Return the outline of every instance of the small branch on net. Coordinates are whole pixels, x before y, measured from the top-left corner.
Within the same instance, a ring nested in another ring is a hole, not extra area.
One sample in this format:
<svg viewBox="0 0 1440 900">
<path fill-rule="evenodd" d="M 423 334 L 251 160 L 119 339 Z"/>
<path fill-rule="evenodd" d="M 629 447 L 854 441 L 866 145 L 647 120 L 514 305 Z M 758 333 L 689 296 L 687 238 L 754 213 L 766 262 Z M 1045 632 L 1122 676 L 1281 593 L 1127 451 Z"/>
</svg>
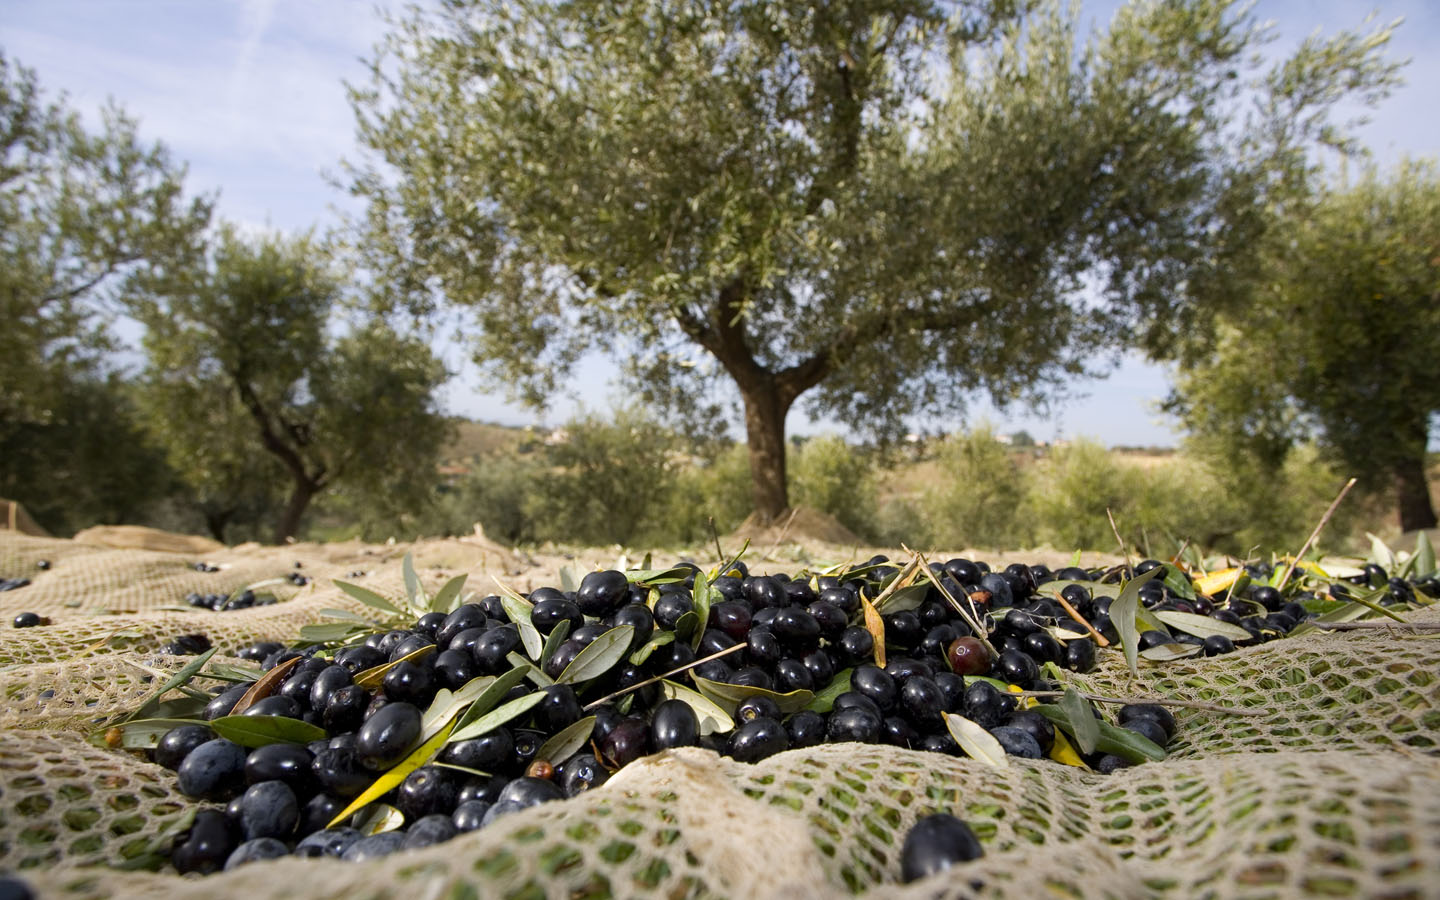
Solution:
<svg viewBox="0 0 1440 900">
<path fill-rule="evenodd" d="M 587 711 L 629 693 L 698 666 L 707 662 L 721 658 L 747 648 L 749 643 L 739 643 L 734 646 L 700 659 L 695 660 L 685 665 L 612 693 L 588 704 L 583 708 Z"/>
<path fill-rule="evenodd" d="M 1346 495 L 1357 482 L 1356 478 L 1352 477 L 1347 482 L 1322 516 L 1320 520 L 1298 553 L 1291 560 L 1281 579 L 1275 587 L 1282 592 L 1294 570 L 1331 518 Z"/>
</svg>

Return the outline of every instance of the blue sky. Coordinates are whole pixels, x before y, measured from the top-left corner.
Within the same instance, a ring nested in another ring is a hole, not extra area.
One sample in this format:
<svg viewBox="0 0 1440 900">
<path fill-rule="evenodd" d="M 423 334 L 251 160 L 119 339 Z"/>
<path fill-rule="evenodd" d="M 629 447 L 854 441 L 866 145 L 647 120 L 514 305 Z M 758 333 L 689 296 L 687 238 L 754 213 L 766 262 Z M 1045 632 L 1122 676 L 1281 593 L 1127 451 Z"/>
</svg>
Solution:
<svg viewBox="0 0 1440 900">
<path fill-rule="evenodd" d="M 361 60 L 386 29 L 374 6 L 357 0 L 0 0 L 0 45 L 9 57 L 35 69 L 47 92 L 65 91 L 74 107 L 90 115 L 110 97 L 140 121 L 143 136 L 165 142 L 188 167 L 192 190 L 220 193 L 220 215 L 242 224 L 286 229 L 325 228 L 353 204 L 329 180 L 342 156 L 353 155 L 353 120 L 341 80 L 363 83 L 366 73 Z M 1342 0 L 1258 0 L 1257 15 L 1274 21 L 1279 38 L 1267 52 L 1279 55 L 1312 32 L 1359 26 L 1372 10 L 1380 21 L 1405 18 L 1392 45 L 1392 56 L 1410 59 L 1405 85 L 1382 108 L 1366 113 L 1372 121 L 1359 132 L 1382 164 L 1408 155 L 1440 156 L 1440 2 L 1425 0 L 1372 4 Z M 1111 445 L 1170 445 L 1178 436 L 1153 406 L 1166 390 L 1166 372 L 1137 359 L 1127 359 L 1109 378 L 1072 383 L 1071 396 L 1042 417 L 1018 409 L 1002 414 L 977 400 L 968 419 L 987 419 L 1002 430 L 1025 429 L 1042 440 L 1085 435 Z M 477 418 L 524 425 L 537 417 L 481 390 L 460 346 L 438 345 L 457 376 L 443 398 L 448 410 Z M 613 397 L 612 368 L 595 359 L 577 373 L 578 401 L 591 409 L 607 408 Z M 788 421 L 793 434 L 844 429 L 832 422 L 811 422 L 797 409 Z M 553 424 L 574 412 L 576 400 L 559 400 L 543 419 Z M 1085 3 L 1086 12 L 1103 22 L 1119 3 Z"/>
</svg>

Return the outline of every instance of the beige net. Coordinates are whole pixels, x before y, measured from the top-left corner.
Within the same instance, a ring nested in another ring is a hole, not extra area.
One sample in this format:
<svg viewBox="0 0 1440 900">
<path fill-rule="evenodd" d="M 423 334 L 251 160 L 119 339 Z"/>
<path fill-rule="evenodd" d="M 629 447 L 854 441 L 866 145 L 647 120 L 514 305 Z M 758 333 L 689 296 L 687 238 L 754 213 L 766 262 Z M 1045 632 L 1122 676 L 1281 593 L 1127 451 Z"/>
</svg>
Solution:
<svg viewBox="0 0 1440 900">
<path fill-rule="evenodd" d="M 173 775 L 138 758 L 88 743 L 86 734 L 110 713 L 132 708 L 184 662 L 155 653 L 174 633 L 205 631 L 227 653 L 256 638 L 288 638 L 327 607 L 353 609 L 325 580 L 272 607 L 229 613 L 171 612 L 100 617 L 63 609 L 49 627 L 4 630 L 0 648 L 4 738 L 0 743 L 0 869 L 18 869 L 44 896 L 269 897 L 820 896 L 861 892 L 886 897 L 1440 897 L 1440 669 L 1435 638 L 1383 631 L 1307 635 L 1219 657 L 1145 666 L 1138 681 L 1113 660 L 1082 680 L 1099 694 L 1168 696 L 1263 710 L 1256 718 L 1179 708 L 1171 758 L 1105 776 L 1051 762 L 1012 760 L 1009 769 L 987 768 L 966 759 L 866 745 L 833 745 L 787 752 L 750 767 L 692 748 L 633 763 L 599 790 L 518 813 L 440 846 L 368 863 L 283 859 L 201 879 L 115 869 L 143 858 L 193 804 L 173 790 Z M 920 816 L 943 809 L 966 819 L 985 843 L 985 858 L 912 885 L 899 885 L 899 849 L 907 828 Z M 383 592 L 399 591 L 398 546 L 372 555 L 367 583 Z M 91 549 L 46 540 L 25 548 L 5 545 L 0 559 L 42 551 L 69 567 Z M 7 616 L 26 607 L 25 594 L 62 570 L 60 563 L 29 587 L 0 595 Z M 235 555 L 294 563 L 295 547 Z M 311 574 L 344 569 L 353 561 L 304 559 Z M 102 641 L 120 623 L 136 636 Z M 86 596 L 82 603 L 112 607 L 108 597 Z M 1440 622 L 1434 611 L 1413 615 L 1415 621 Z M 135 561 L 161 572 L 161 559 Z"/>
</svg>

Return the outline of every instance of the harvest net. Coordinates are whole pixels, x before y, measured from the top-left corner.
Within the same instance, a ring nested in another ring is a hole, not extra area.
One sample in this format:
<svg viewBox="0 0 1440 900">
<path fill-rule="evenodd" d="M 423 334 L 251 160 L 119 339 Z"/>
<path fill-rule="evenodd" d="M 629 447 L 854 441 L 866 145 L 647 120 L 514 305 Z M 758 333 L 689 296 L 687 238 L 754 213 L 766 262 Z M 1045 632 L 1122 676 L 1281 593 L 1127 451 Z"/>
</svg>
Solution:
<svg viewBox="0 0 1440 900">
<path fill-rule="evenodd" d="M 1434 638 L 1385 630 L 1305 635 L 1218 657 L 1143 666 L 1138 681 L 1114 659 L 1075 682 L 1096 694 L 1162 696 L 1264 710 L 1253 718 L 1182 707 L 1169 759 L 1103 775 L 1044 761 L 1010 760 L 1010 769 L 886 746 L 847 744 L 792 750 L 748 766 L 691 747 L 634 762 L 597 790 L 514 814 L 442 845 L 363 863 L 283 858 L 200 879 L 118 869 L 142 860 L 195 805 L 175 790 L 172 772 L 86 740 L 97 721 L 133 708 L 186 661 L 156 651 L 179 633 L 204 633 L 226 654 L 256 639 L 288 640 L 328 609 L 361 610 L 329 583 L 363 568 L 361 582 L 384 594 L 400 593 L 400 547 L 238 548 L 213 555 L 222 572 L 196 573 L 186 556 L 98 548 L 18 535 L 0 535 L 0 575 L 27 574 L 35 583 L 0 595 L 0 612 L 37 611 L 55 620 L 49 627 L 0 630 L 0 728 L 0 870 L 20 870 L 42 896 L 460 897 L 481 896 L 808 896 L 853 893 L 914 897 L 1346 896 L 1403 898 L 1440 895 L 1440 672 Z M 940 810 L 965 818 L 986 845 L 983 859 L 903 887 L 899 885 L 899 847 L 914 820 Z M 315 583 L 283 592 L 277 605 L 220 613 L 175 609 L 187 591 L 219 592 L 285 573 L 298 561 Z M 461 571 L 513 574 L 514 560 L 449 544 L 422 567 L 427 582 Z M 556 582 L 552 573 L 515 578 L 517 588 Z M 1434 610 L 1410 619 L 1440 624 Z"/>
</svg>

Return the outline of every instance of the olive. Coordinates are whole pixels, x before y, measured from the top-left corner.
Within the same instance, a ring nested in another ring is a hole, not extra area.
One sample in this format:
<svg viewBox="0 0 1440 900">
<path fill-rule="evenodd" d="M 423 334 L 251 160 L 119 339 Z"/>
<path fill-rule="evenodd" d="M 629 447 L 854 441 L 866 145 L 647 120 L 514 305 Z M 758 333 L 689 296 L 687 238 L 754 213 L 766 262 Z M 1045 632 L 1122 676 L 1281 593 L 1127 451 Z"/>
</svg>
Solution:
<svg viewBox="0 0 1440 900">
<path fill-rule="evenodd" d="M 900 716 L 891 716 L 883 719 L 880 740 L 884 743 L 899 747 L 910 748 L 917 746 L 922 737 L 918 730 L 906 719 Z"/>
<path fill-rule="evenodd" d="M 791 659 L 783 659 L 776 664 L 775 671 L 777 689 L 783 692 L 790 692 L 798 690 L 813 690 L 816 686 L 812 673 L 801 660 Z"/>
<path fill-rule="evenodd" d="M 316 779 L 328 792 L 343 797 L 353 797 L 368 788 L 374 780 L 374 776 L 362 765 L 354 748 L 348 747 L 331 747 L 315 754 L 311 769 Z"/>
<path fill-rule="evenodd" d="M 1043 757 L 1042 749 L 1038 741 L 1028 730 L 1009 726 L 998 726 L 989 730 L 1007 754 L 1028 759 L 1039 759 Z"/>
<path fill-rule="evenodd" d="M 451 771 L 430 764 L 418 768 L 407 776 L 398 789 L 395 805 L 406 817 L 407 821 L 415 821 L 430 815 L 440 814 L 448 817 L 453 812 L 458 799 L 459 787 Z"/>
<path fill-rule="evenodd" d="M 785 729 L 776 719 L 762 716 L 745 722 L 734 731 L 728 743 L 728 755 L 741 762 L 752 763 L 788 749 L 789 739 Z"/>
<path fill-rule="evenodd" d="M 891 614 L 882 615 L 887 646 L 906 648 L 917 647 L 924 635 L 924 628 L 918 615 L 912 609 Z"/>
<path fill-rule="evenodd" d="M 677 699 L 669 699 L 658 705 L 652 714 L 650 741 L 655 750 L 664 750 L 676 747 L 693 746 L 699 739 L 699 723 L 697 715 L 687 702 Z"/>
<path fill-rule="evenodd" d="M 370 698 L 364 688 L 358 685 L 351 684 L 338 689 L 332 694 L 322 713 L 322 722 L 327 731 L 332 733 L 353 731 L 361 726 Z"/>
<path fill-rule="evenodd" d="M 1168 741 L 1168 737 L 1161 723 L 1152 718 L 1137 716 L 1129 720 L 1121 726 L 1146 738 L 1158 746 L 1163 748 Z"/>
<path fill-rule="evenodd" d="M 521 777 L 509 782 L 486 814 L 484 820 L 486 824 L 501 816 L 548 802 L 565 798 L 562 789 L 552 781 L 530 777 Z"/>
<path fill-rule="evenodd" d="M 449 647 L 456 636 L 466 631 L 483 627 L 486 622 L 485 612 L 476 604 L 463 604 L 445 616 L 442 622 L 432 635 L 434 642 L 441 647 Z"/>
<path fill-rule="evenodd" d="M 477 800 L 470 800 L 458 804 L 455 811 L 452 815 L 452 821 L 458 832 L 464 833 L 479 829 L 482 825 L 486 814 L 492 805 L 491 801 Z"/>
<path fill-rule="evenodd" d="M 990 652 L 978 638 L 965 636 L 957 639 L 950 644 L 946 652 L 951 668 L 956 674 L 964 676 L 982 675 L 988 673 L 992 666 L 992 658 Z"/>
<path fill-rule="evenodd" d="M 845 629 L 839 640 L 839 647 L 849 663 L 853 664 L 873 660 L 874 646 L 874 639 L 868 630 L 860 626 L 850 626 Z M 986 672 L 989 667 L 987 663 Z"/>
<path fill-rule="evenodd" d="M 200 725 L 182 725 L 167 731 L 160 739 L 152 753 L 153 762 L 173 771 L 177 769 L 188 755 L 199 746 L 216 738 L 215 734 L 209 727 Z"/>
<path fill-rule="evenodd" d="M 421 818 L 408 828 L 403 846 L 404 849 L 418 849 L 445 842 L 458 835 L 458 830 L 449 815 L 432 814 Z"/>
<path fill-rule="evenodd" d="M 985 728 L 996 727 L 1010 714 L 1012 701 L 1008 701 L 996 687 L 988 682 L 977 681 L 967 686 L 964 701 L 965 716 Z"/>
<path fill-rule="evenodd" d="M 468 649 L 447 649 L 436 656 L 433 668 L 434 677 L 439 686 L 452 690 L 457 690 L 479 675 L 478 669 L 471 654 Z"/>
<path fill-rule="evenodd" d="M 791 746 L 795 748 L 814 746 L 824 742 L 826 737 L 826 722 L 824 716 L 814 711 L 802 710 L 789 718 L 785 723 Z"/>
<path fill-rule="evenodd" d="M 317 674 L 312 682 L 309 697 L 309 707 L 314 710 L 323 712 L 327 707 L 330 699 L 336 691 L 353 683 L 352 674 L 341 665 L 335 664 L 326 667 Z"/>
<path fill-rule="evenodd" d="M 545 688 L 544 697 L 535 708 L 535 721 L 540 728 L 551 733 L 557 732 L 579 720 L 584 715 L 573 688 L 568 684 L 555 684 Z"/>
<path fill-rule="evenodd" d="M 898 688 L 894 678 L 886 671 L 874 665 L 857 666 L 851 673 L 851 690 L 858 692 L 874 701 L 882 712 L 894 708 L 898 695 Z"/>
<path fill-rule="evenodd" d="M 582 579 L 575 600 L 580 611 L 585 615 L 602 618 L 611 614 L 628 599 L 630 584 L 624 573 L 614 570 L 587 573 Z"/>
<path fill-rule="evenodd" d="M 327 828 L 313 832 L 297 843 L 294 852 L 295 856 L 305 858 L 316 858 L 320 857 L 341 858 L 347 849 L 362 837 L 361 832 L 354 828 L 341 826 L 336 828 Z"/>
<path fill-rule="evenodd" d="M 1055 736 L 1054 726 L 1041 714 L 1032 710 L 1023 710 L 1012 713 L 1005 723 L 1005 727 L 1016 728 L 1027 732 L 1035 739 L 1041 750 L 1042 754 L 1049 753 L 1054 744 Z"/>
<path fill-rule="evenodd" d="M 1097 664 L 1095 641 L 1087 639 L 1066 641 L 1064 665 L 1067 669 L 1081 673 L 1091 672 Z"/>
<path fill-rule="evenodd" d="M 229 855 L 223 868 L 228 871 L 248 863 L 282 857 L 290 854 L 287 846 L 281 841 L 272 837 L 262 837 L 242 843 Z"/>
<path fill-rule="evenodd" d="M 472 652 L 482 675 L 499 675 L 513 667 L 506 657 L 520 647 L 521 639 L 518 629 L 513 625 L 504 625 L 487 631 L 472 647 Z"/>
<path fill-rule="evenodd" d="M 998 677 L 1023 689 L 1031 689 L 1039 675 L 1039 669 L 1034 659 L 1022 652 L 1011 650 L 1002 652 L 996 664 L 996 670 Z"/>
<path fill-rule="evenodd" d="M 785 606 L 790 601 L 783 585 L 777 580 L 769 576 L 759 575 L 748 579 L 744 587 L 745 595 L 754 609 L 759 609 Z"/>
<path fill-rule="evenodd" d="M 1173 716 L 1168 709 L 1158 704 L 1147 703 L 1145 704 L 1129 704 L 1122 707 L 1118 715 L 1118 722 L 1123 727 L 1135 718 L 1147 718 L 1155 720 L 1163 729 L 1166 741 L 1173 737 L 1176 729 L 1176 724 Z"/>
<path fill-rule="evenodd" d="M 263 746 L 252 750 L 247 757 L 244 770 L 247 783 L 251 785 L 271 781 L 280 781 L 290 786 L 297 795 L 307 796 L 313 792 L 315 784 L 312 768 L 314 756 L 306 747 L 292 744 L 276 743 Z"/>
<path fill-rule="evenodd" d="M 244 747 L 224 739 L 215 739 L 199 745 L 186 756 L 177 769 L 177 788 L 188 797 L 217 800 L 221 799 L 243 784 L 246 753 Z"/>
<path fill-rule="evenodd" d="M 827 723 L 827 740 L 832 743 L 851 741 L 869 743 L 874 743 L 878 740 L 883 720 L 878 713 L 866 708 L 859 706 L 833 709 Z"/>
<path fill-rule="evenodd" d="M 946 699 L 944 694 L 936 683 L 930 678 L 917 675 L 906 680 L 900 691 L 900 703 L 911 720 L 917 724 L 928 725 L 938 724 L 945 709 Z"/>
<path fill-rule="evenodd" d="M 252 683 L 242 683 L 228 689 L 209 702 L 205 708 L 203 716 L 207 721 L 216 719 L 230 714 L 234 707 L 253 685 Z"/>
<path fill-rule="evenodd" d="M 514 743 L 511 731 L 502 725 L 479 737 L 446 745 L 440 756 L 440 761 L 486 772 L 493 772 L 512 761 L 514 754 Z"/>
<path fill-rule="evenodd" d="M 649 752 L 650 727 L 641 718 L 628 718 L 617 724 L 605 737 L 600 747 L 604 759 L 613 766 L 622 767 Z"/>
<path fill-rule="evenodd" d="M 654 634 L 655 622 L 655 617 L 648 607 L 642 603 L 628 603 L 615 612 L 613 618 L 613 626 L 630 625 L 634 630 L 634 635 L 631 642 L 631 650 L 638 649 L 646 644 Z"/>
<path fill-rule="evenodd" d="M 983 855 L 983 848 L 975 834 L 966 823 L 949 814 L 939 813 L 919 819 L 906 834 L 901 851 L 901 880 L 908 883 L 945 870 L 957 864 L 977 859 Z"/>
<path fill-rule="evenodd" d="M 347 862 L 360 862 L 382 858 L 403 848 L 406 836 L 402 831 L 390 831 L 363 837 L 351 844 L 340 857 Z"/>
<path fill-rule="evenodd" d="M 299 806 L 295 793 L 284 781 L 272 780 L 251 785 L 239 799 L 239 822 L 242 834 L 247 841 L 263 838 L 287 838 L 294 830 L 299 818 Z"/>
<path fill-rule="evenodd" d="M 1208 657 L 1227 654 L 1235 651 L 1236 647 L 1231 639 L 1223 635 L 1213 635 L 1204 639 L 1204 655 Z"/>
<path fill-rule="evenodd" d="M 330 822 L 349 805 L 349 800 L 331 793 L 320 793 L 310 798 L 302 808 L 296 831 L 298 835 L 307 836 L 325 830 Z"/>
<path fill-rule="evenodd" d="M 422 720 L 421 710 L 407 702 L 395 701 L 384 706 L 363 724 L 357 736 L 356 749 L 357 755 L 362 764 L 375 771 L 387 770 L 402 760 L 420 735 Z"/>
<path fill-rule="evenodd" d="M 566 797 L 573 797 L 582 792 L 603 784 L 609 777 L 609 771 L 589 752 L 581 752 L 565 761 L 557 770 L 556 780 Z"/>
<path fill-rule="evenodd" d="M 238 843 L 224 812 L 213 809 L 203 809 L 196 812 L 194 820 L 186 836 L 174 848 L 171 855 L 171 861 L 177 871 L 183 874 L 192 873 L 209 874 L 222 870 L 226 860 Z"/>
<path fill-rule="evenodd" d="M 540 632 L 547 635 L 562 621 L 569 621 L 571 632 L 584 624 L 583 615 L 577 604 L 563 596 L 548 596 L 533 603 L 530 614 L 531 622 Z"/>
</svg>

